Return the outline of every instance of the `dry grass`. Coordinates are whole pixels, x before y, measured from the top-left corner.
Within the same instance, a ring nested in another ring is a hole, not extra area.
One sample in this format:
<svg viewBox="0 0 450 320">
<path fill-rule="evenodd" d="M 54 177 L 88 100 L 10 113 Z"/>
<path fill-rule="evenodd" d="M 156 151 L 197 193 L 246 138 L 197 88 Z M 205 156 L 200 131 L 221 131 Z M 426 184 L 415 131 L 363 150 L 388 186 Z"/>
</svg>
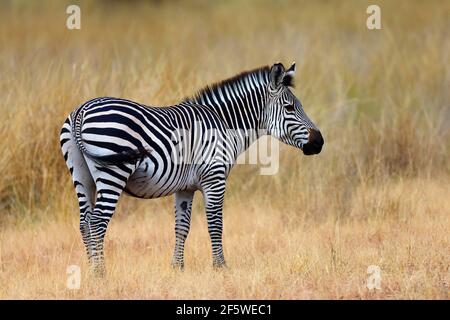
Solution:
<svg viewBox="0 0 450 320">
<path fill-rule="evenodd" d="M 0 211 L 0 298 L 266 298 L 449 299 L 450 163 L 450 72 L 448 56 L 449 3 L 435 1 L 377 1 L 382 9 L 383 31 L 370 31 L 365 28 L 366 1 L 327 2 L 222 2 L 212 6 L 204 3 L 148 5 L 137 1 L 135 7 L 82 1 L 82 30 L 69 32 L 65 27 L 65 4 L 59 1 L 31 4 L 11 0 L 3 4 L 0 11 Z M 169 265 L 174 240 L 171 198 L 143 201 L 124 197 L 108 231 L 106 246 L 108 277 L 104 282 L 86 281 L 87 268 L 78 228 L 76 198 L 58 146 L 58 132 L 63 120 L 74 107 L 92 97 L 106 95 L 119 96 L 154 105 L 172 104 L 206 84 L 255 67 L 280 60 L 287 63 L 295 59 L 299 68 L 296 91 L 308 112 L 324 133 L 326 144 L 320 156 L 305 158 L 292 148 L 282 147 L 280 169 L 276 176 L 259 176 L 257 167 L 238 166 L 231 175 L 226 197 L 224 247 L 230 268 L 219 272 L 212 271 L 209 242 L 200 194 L 196 198 L 192 229 L 186 248 L 186 272 L 174 272 Z M 79 263 L 83 271 L 82 289 L 73 291 L 66 289 L 66 266 Z M 380 265 L 382 272 L 382 291 L 369 292 L 365 285 L 368 265 Z"/>
</svg>

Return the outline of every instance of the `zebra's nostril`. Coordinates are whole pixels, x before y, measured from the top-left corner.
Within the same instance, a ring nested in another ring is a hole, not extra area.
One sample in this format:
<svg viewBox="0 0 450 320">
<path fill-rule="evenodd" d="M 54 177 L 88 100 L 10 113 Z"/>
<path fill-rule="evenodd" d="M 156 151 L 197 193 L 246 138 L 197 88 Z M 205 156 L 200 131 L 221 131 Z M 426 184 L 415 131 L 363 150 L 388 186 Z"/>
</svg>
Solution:
<svg viewBox="0 0 450 320">
<path fill-rule="evenodd" d="M 315 146 L 320 147 L 324 144 L 324 140 L 320 131 L 314 129 L 310 129 L 309 131 L 309 135 L 308 142 L 314 145 Z"/>
<path fill-rule="evenodd" d="M 324 143 L 323 138 L 319 138 L 321 139 L 317 139 L 313 141 L 313 144 L 317 147 L 322 147 Z"/>
</svg>

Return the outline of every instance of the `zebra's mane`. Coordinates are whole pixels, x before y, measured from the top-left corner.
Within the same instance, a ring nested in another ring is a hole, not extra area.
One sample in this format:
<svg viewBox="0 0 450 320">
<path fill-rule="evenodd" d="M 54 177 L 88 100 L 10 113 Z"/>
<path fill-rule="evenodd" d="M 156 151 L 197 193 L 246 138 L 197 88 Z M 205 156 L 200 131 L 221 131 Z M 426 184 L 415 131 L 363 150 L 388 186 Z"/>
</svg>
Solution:
<svg viewBox="0 0 450 320">
<path fill-rule="evenodd" d="M 250 76 L 254 75 L 258 78 L 262 77 L 264 78 L 268 77 L 270 70 L 270 66 L 266 66 L 258 68 L 249 71 L 245 71 L 236 75 L 232 77 L 215 83 L 207 86 L 197 91 L 194 95 L 190 97 L 186 97 L 183 101 L 187 102 L 198 101 L 205 97 L 209 93 L 215 95 L 218 93 L 218 89 L 231 86 L 236 83 L 238 83 L 242 80 Z"/>
</svg>

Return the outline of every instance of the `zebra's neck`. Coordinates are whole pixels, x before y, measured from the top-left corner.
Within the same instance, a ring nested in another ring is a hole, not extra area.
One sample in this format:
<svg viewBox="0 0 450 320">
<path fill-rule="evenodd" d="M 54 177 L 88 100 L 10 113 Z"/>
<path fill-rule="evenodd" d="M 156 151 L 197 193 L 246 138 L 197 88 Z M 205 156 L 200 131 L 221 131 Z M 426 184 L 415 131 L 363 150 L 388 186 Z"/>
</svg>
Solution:
<svg viewBox="0 0 450 320">
<path fill-rule="evenodd" d="M 263 129 L 262 117 L 267 99 L 267 84 L 269 80 L 270 67 L 264 67 L 250 71 L 242 73 L 234 77 L 207 87 L 199 91 L 194 97 L 188 98 L 184 101 L 194 102 L 213 108 L 229 129 L 236 131 L 239 137 L 242 148 L 241 152 L 245 151 L 260 135 Z"/>
</svg>

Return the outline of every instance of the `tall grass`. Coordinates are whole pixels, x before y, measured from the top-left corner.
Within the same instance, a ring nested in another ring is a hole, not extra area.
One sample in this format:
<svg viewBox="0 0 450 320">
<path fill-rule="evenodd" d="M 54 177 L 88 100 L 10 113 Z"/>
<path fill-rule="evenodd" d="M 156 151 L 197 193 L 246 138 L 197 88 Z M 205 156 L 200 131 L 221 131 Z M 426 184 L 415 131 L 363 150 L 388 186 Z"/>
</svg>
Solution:
<svg viewBox="0 0 450 320">
<path fill-rule="evenodd" d="M 205 225 L 200 202 L 196 199 L 193 232 L 187 246 L 194 265 L 183 276 L 175 275 L 168 269 L 172 238 L 172 199 L 145 201 L 123 197 L 109 232 L 106 255 L 110 257 L 113 293 L 85 287 L 76 297 L 189 297 L 261 298 L 370 297 L 362 284 L 367 264 L 380 263 L 388 275 L 382 297 L 448 298 L 448 234 L 450 207 L 447 194 L 450 190 L 450 79 L 448 35 L 450 4 L 436 1 L 377 1 L 382 11 L 382 30 L 371 31 L 365 28 L 367 1 L 284 1 L 218 2 L 213 5 L 206 2 L 135 2 L 131 4 L 81 1 L 82 30 L 65 29 L 67 1 L 51 1 L 32 4 L 9 0 L 0 5 L 0 257 L 0 297 L 71 296 L 64 286 L 64 270 L 69 260 L 83 261 L 82 248 L 77 229 L 77 208 L 75 194 L 59 148 L 58 132 L 65 118 L 79 103 L 98 96 L 119 96 L 151 105 L 172 105 L 209 83 L 229 77 L 244 70 L 281 61 L 287 64 L 295 60 L 298 66 L 295 92 L 308 113 L 324 134 L 325 148 L 319 156 L 304 158 L 296 149 L 281 147 L 280 171 L 274 176 L 260 176 L 255 166 L 239 166 L 234 169 L 228 185 L 225 208 L 225 249 L 233 269 L 229 275 L 200 271 L 210 262 L 207 232 L 197 234 L 196 225 Z M 149 285 L 158 282 L 152 290 L 137 288 L 146 264 L 155 263 L 154 273 L 161 272 L 163 280 L 145 278 Z M 138 267 L 125 280 L 118 275 L 131 261 Z M 19 276 L 29 273 L 30 285 L 19 285 Z M 145 248 L 160 244 L 148 257 L 142 258 Z M 48 267 L 53 266 L 55 275 L 44 278 Z M 210 289 L 206 289 L 211 277 L 218 279 Z M 192 281 L 199 283 L 199 290 L 192 289 Z M 259 292 L 266 280 L 269 287 L 263 292 Z M 46 283 L 41 292 L 38 283 Z M 348 280 L 355 271 L 356 279 Z"/>
</svg>

